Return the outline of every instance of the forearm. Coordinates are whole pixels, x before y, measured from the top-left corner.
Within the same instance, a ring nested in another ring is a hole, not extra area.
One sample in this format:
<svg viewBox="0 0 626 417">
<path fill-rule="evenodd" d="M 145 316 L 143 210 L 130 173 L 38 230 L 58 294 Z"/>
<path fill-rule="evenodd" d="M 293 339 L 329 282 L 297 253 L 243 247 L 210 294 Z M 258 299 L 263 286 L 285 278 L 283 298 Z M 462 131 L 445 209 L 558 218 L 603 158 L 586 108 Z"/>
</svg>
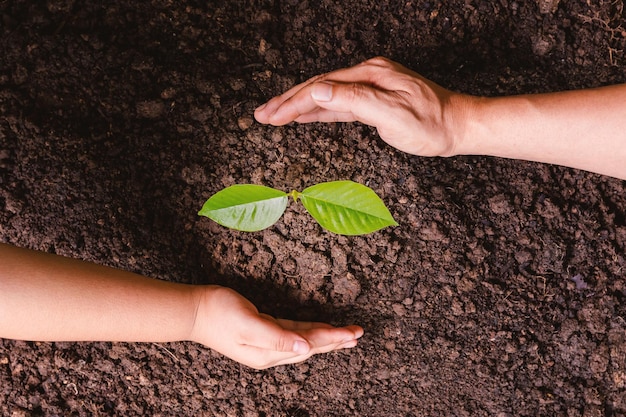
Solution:
<svg viewBox="0 0 626 417">
<path fill-rule="evenodd" d="M 148 341 L 152 342 L 182 340 L 189 338 L 194 321 L 197 303 L 196 287 L 166 282 L 115 269 L 53 255 L 16 248 L 0 243 L 0 337 L 27 340 L 50 341 Z"/>
<path fill-rule="evenodd" d="M 619 178 L 626 179 L 626 84 L 608 87 L 568 92 L 495 98 L 478 98 L 471 100 L 466 114 L 464 132 L 456 150 L 456 154 L 479 154 L 557 164 L 590 171 Z"/>
</svg>

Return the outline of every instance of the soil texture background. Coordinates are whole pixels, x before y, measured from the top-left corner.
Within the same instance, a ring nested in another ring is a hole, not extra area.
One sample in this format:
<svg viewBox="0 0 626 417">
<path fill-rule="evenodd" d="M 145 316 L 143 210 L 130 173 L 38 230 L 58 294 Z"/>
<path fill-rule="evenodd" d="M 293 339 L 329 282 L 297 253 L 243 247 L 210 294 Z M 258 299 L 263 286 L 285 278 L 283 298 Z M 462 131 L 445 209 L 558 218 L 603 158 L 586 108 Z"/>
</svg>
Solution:
<svg viewBox="0 0 626 417">
<path fill-rule="evenodd" d="M 0 241 L 100 263 L 169 281 L 226 285 L 239 291 L 265 312 L 287 318 L 362 325 L 366 332 L 357 349 L 315 357 L 304 363 L 255 372 L 196 344 L 46 343 L 0 340 L 0 416 L 58 415 L 307 417 L 320 416 L 626 416 L 626 197 L 625 182 L 563 167 L 483 157 L 423 158 L 406 155 L 382 143 L 374 129 L 358 124 L 264 126 L 253 121 L 252 111 L 265 100 L 312 76 L 383 54 L 450 89 L 483 96 L 558 91 L 626 82 L 626 22 L 622 1 L 486 0 L 417 1 L 329 0 L 146 1 L 17 0 L 0 2 Z M 281 221 L 263 232 L 248 234 L 227 230 L 196 214 L 210 194 L 235 183 L 257 183 L 288 191 L 343 178 L 369 185 L 381 196 L 400 225 L 362 237 L 343 237 L 324 232 L 301 207 L 291 204 Z"/>
</svg>

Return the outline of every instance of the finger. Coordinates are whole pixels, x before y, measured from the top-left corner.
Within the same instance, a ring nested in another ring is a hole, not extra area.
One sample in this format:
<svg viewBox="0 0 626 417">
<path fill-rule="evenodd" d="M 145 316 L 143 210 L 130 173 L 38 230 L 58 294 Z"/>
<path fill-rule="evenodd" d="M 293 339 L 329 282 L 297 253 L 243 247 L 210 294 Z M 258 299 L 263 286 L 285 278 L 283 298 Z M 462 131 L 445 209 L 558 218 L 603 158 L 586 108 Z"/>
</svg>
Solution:
<svg viewBox="0 0 626 417">
<path fill-rule="evenodd" d="M 324 80 L 332 80 L 340 82 L 346 82 L 350 81 L 357 82 L 366 82 L 367 75 L 360 66 L 348 68 L 342 69 L 328 73 L 315 76 L 306 81 L 295 86 L 280 95 L 273 98 L 256 109 L 254 113 L 255 119 L 261 123 L 276 125 L 280 125 L 288 123 L 295 119 L 291 118 L 278 119 L 277 117 L 287 113 L 288 110 L 293 110 L 301 107 L 300 112 L 306 112 L 307 99 L 310 93 L 308 89 L 313 83 Z"/>
<path fill-rule="evenodd" d="M 285 92 L 271 99 L 267 102 L 257 108 L 254 113 L 255 118 L 261 123 L 269 123 L 270 116 L 281 106 L 298 92 L 313 82 L 325 76 L 325 74 L 313 77 L 304 82 L 294 86 Z"/>
<path fill-rule="evenodd" d="M 329 112 L 325 106 L 319 104 L 315 97 L 321 98 L 321 102 L 332 100 L 332 83 L 325 81 L 317 81 L 308 83 L 293 94 L 286 98 L 282 97 L 276 98 L 276 102 L 270 101 L 266 108 L 262 109 L 265 115 L 259 116 L 255 112 L 255 117 L 261 122 L 268 123 L 275 126 L 279 126 L 284 125 L 293 121 L 303 122 L 324 121 L 354 121 L 356 120 L 349 108 L 345 111 L 337 111 Z M 325 120 L 320 120 L 315 116 L 321 111 L 326 115 Z M 341 116 L 334 113 L 344 113 Z"/>
<path fill-rule="evenodd" d="M 281 327 L 288 330 L 304 330 L 316 328 L 332 328 L 336 327 L 327 323 L 319 322 L 296 321 L 287 319 L 277 319 L 270 315 L 263 313 L 259 313 L 259 317 L 260 316 L 267 320 L 277 323 Z"/>
<path fill-rule="evenodd" d="M 383 58 L 374 58 L 352 67 L 337 70 L 324 74 L 313 77 L 308 80 L 293 87 L 284 93 L 270 100 L 255 110 L 255 118 L 261 123 L 268 123 L 274 125 L 282 125 L 290 122 L 296 119 L 296 115 L 293 111 L 299 108 L 300 114 L 308 113 L 306 109 L 309 103 L 300 101 L 304 98 L 309 97 L 310 93 L 309 89 L 311 85 L 317 82 L 325 80 L 346 83 L 350 83 L 377 84 L 377 81 L 382 81 L 393 80 L 393 78 L 381 76 L 381 73 L 386 73 L 389 69 L 404 70 L 404 68 L 397 64 Z M 297 96 L 300 96 L 299 101 Z"/>
<path fill-rule="evenodd" d="M 306 330 L 320 328 L 331 329 L 335 327 L 327 323 L 315 322 L 296 321 L 285 319 L 274 319 L 279 325 L 285 329 L 290 330 L 296 331 L 301 330 Z"/>
<path fill-rule="evenodd" d="M 255 116 L 258 121 L 262 123 L 267 123 L 276 126 L 281 126 L 296 120 L 299 116 L 310 113 L 318 108 L 310 93 L 310 87 L 311 83 L 307 82 L 302 85 L 292 95 L 292 89 L 291 91 L 269 101 L 265 107 L 256 111 Z"/>
<path fill-rule="evenodd" d="M 353 325 L 345 327 L 326 329 L 319 328 L 301 331 L 298 333 L 308 340 L 312 349 L 315 353 L 328 351 L 328 349 L 344 343 L 359 339 L 364 334 L 363 330 L 360 326 Z"/>
<path fill-rule="evenodd" d="M 398 120 L 402 120 L 404 115 L 407 111 L 414 112 L 409 109 L 402 94 L 394 91 L 386 91 L 362 84 L 352 83 L 347 84 L 324 82 L 316 83 L 310 86 L 312 100 L 320 110 L 316 110 L 316 116 L 323 121 L 340 121 L 344 120 L 351 121 L 358 121 L 374 127 L 380 130 L 390 126 L 396 126 Z M 311 118 L 307 116 L 302 119 Z"/>
<path fill-rule="evenodd" d="M 240 357 L 240 361 L 258 369 L 262 369 L 278 365 L 301 362 L 316 354 L 327 353 L 332 351 L 351 348 L 356 346 L 359 338 L 363 335 L 363 329 L 359 326 L 346 326 L 345 328 L 319 329 L 312 329 L 305 334 L 310 338 L 311 349 L 305 354 L 299 354 L 292 352 L 283 352 L 265 349 L 254 346 L 242 346 L 248 352 Z M 255 358 L 250 364 L 246 359 L 248 358 Z"/>
<path fill-rule="evenodd" d="M 308 354 L 304 355 L 289 356 L 284 353 L 277 353 L 278 356 L 274 356 L 274 365 L 269 365 L 271 366 L 301 362 L 317 354 L 329 353 L 333 351 L 354 348 L 358 343 L 358 339 L 351 339 L 351 340 L 317 346 L 310 350 Z"/>
<path fill-rule="evenodd" d="M 314 111 L 300 116 L 296 119 L 294 121 L 298 123 L 325 122 L 323 123 L 348 122 L 353 122 L 358 120 L 352 112 L 348 112 L 346 113 L 330 111 L 322 108 L 319 108 Z"/>
<path fill-rule="evenodd" d="M 354 339 L 353 341 L 324 346 L 312 351 L 305 355 L 296 355 L 280 352 L 274 352 L 269 356 L 267 358 L 267 365 L 263 367 L 268 367 L 280 365 L 297 363 L 302 362 L 317 354 L 328 353 L 337 350 L 341 350 L 355 347 L 358 342 Z"/>
<path fill-rule="evenodd" d="M 268 319 L 264 317 L 259 317 L 254 321 L 254 325 L 250 326 L 246 332 L 241 337 L 241 344 L 262 349 L 279 352 L 288 352 L 300 355 L 304 355 L 308 353 L 310 349 L 310 345 L 306 338 L 293 331 L 283 328 L 273 319 Z"/>
<path fill-rule="evenodd" d="M 321 346 L 314 349 L 310 352 L 310 356 L 327 353 L 338 350 L 349 349 L 355 347 L 358 343 L 358 339 L 353 339 L 353 340 Z"/>
<path fill-rule="evenodd" d="M 325 323 L 307 322 L 292 322 L 284 324 L 287 329 L 295 331 L 303 337 L 308 340 L 312 348 L 327 344 L 332 344 L 344 341 L 361 338 L 364 332 L 361 326 L 352 325 L 341 327 L 335 327 Z"/>
</svg>

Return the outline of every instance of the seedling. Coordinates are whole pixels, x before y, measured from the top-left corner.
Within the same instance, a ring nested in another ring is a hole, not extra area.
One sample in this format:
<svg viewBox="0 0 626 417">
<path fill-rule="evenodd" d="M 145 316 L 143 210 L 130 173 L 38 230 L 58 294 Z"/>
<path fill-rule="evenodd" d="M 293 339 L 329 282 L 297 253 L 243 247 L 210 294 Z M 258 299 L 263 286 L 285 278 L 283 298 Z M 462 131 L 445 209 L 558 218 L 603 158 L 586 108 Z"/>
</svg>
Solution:
<svg viewBox="0 0 626 417">
<path fill-rule="evenodd" d="M 388 226 L 398 225 L 383 202 L 371 188 L 352 181 L 334 181 L 317 184 L 307 188 L 300 192 L 294 190 L 289 193 L 265 186 L 248 184 L 233 185 L 218 192 L 207 200 L 198 214 L 208 217 L 223 226 L 242 231 L 257 231 L 262 230 L 276 223 L 286 210 L 289 196 L 296 202 L 301 201 L 305 208 L 323 228 L 337 234 L 348 235 L 358 235 L 370 233 Z"/>
</svg>

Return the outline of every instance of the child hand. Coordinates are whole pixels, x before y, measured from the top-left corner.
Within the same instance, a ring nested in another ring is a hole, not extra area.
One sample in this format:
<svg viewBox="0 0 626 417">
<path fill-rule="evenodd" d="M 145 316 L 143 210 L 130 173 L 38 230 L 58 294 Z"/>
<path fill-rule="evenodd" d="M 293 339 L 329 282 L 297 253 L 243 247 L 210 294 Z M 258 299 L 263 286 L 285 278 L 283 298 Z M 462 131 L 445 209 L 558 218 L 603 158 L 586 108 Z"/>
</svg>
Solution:
<svg viewBox="0 0 626 417">
<path fill-rule="evenodd" d="M 253 368 L 262 369 L 278 365 L 303 361 L 315 354 L 329 352 L 334 350 L 355 347 L 364 330 L 358 326 L 351 326 L 336 328 L 328 324 L 311 322 L 299 322 L 274 318 L 268 315 L 259 313 L 255 306 L 235 291 L 224 287 L 211 286 L 200 287 L 199 304 L 191 336 L 191 340 L 201 343 L 221 353 L 230 358 Z"/>
<path fill-rule="evenodd" d="M 382 139 L 399 150 L 422 156 L 450 156 L 454 154 L 462 132 L 468 96 L 454 93 L 441 87 L 399 64 L 384 58 L 374 58 L 353 67 L 339 70 L 315 77 L 294 87 L 255 110 L 255 117 L 259 122 L 278 126 L 294 121 L 302 123 L 313 122 L 347 122 L 358 121 L 376 127 Z"/>
</svg>

